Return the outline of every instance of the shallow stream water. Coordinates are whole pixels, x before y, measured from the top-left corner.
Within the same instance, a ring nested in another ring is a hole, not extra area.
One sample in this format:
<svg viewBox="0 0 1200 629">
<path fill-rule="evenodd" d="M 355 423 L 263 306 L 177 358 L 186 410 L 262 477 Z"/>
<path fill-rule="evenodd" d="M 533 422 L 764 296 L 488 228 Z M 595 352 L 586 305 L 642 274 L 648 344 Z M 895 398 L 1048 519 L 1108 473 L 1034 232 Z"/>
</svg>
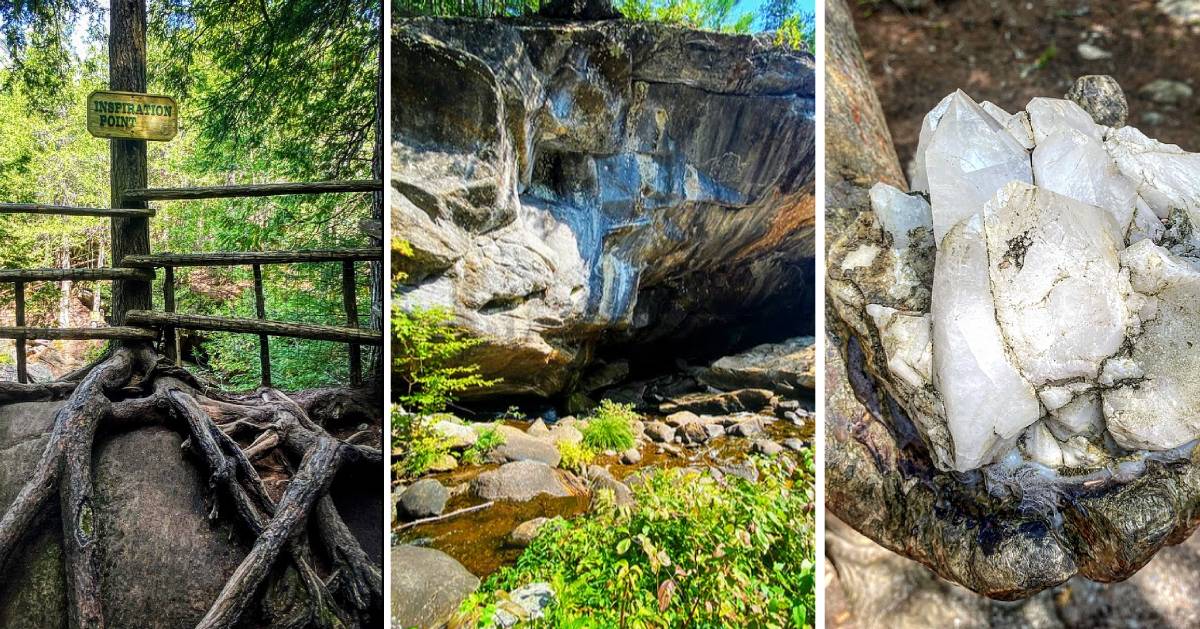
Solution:
<svg viewBox="0 0 1200 629">
<path fill-rule="evenodd" d="M 520 523 L 540 517 L 575 517 L 586 512 L 590 504 L 590 496 L 576 496 L 561 498 L 541 495 L 525 502 L 497 501 L 489 507 L 461 515 L 408 528 L 397 528 L 393 533 L 393 543 L 409 543 L 432 547 L 452 556 L 477 577 L 483 578 L 516 561 L 523 549 L 508 542 L 511 533 Z M 592 463 L 608 468 L 615 478 L 622 480 L 637 472 L 648 468 L 701 467 L 717 467 L 745 462 L 754 439 L 724 436 L 695 447 L 646 443 L 641 446 L 642 460 L 634 465 L 624 465 L 616 455 L 600 455 Z M 481 473 L 499 467 L 494 464 L 461 467 L 452 471 L 429 475 L 451 489 L 451 498 L 444 509 L 446 514 L 487 502 L 472 495 L 468 489 L 470 481 Z M 774 442 L 793 437 L 811 443 L 813 435 L 813 424 L 810 418 L 802 427 L 782 418 L 767 425 L 765 436 Z M 528 421 L 505 421 L 509 425 L 525 430 L 533 423 Z"/>
</svg>

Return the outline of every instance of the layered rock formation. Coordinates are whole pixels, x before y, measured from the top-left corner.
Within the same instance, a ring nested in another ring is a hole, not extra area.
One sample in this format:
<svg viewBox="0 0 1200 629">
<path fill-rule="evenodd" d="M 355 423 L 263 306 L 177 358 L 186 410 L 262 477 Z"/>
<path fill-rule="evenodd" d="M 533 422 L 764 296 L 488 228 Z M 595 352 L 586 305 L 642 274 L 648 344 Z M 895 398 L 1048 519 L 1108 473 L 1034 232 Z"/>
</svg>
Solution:
<svg viewBox="0 0 1200 629">
<path fill-rule="evenodd" d="M 392 208 L 395 237 L 409 242 L 414 254 L 396 260 L 396 269 L 408 276 L 396 295 L 401 306 L 450 308 L 459 323 L 486 341 L 470 359 L 504 382 L 491 393 L 525 393 L 547 396 L 568 392 L 595 355 L 612 345 L 636 346 L 642 355 L 655 356 L 655 348 L 703 345 L 689 340 L 703 333 L 717 351 L 811 332 L 811 320 L 796 314 L 811 310 L 814 209 L 814 80 L 812 56 L 780 49 L 761 39 L 621 21 L 589 23 L 454 19 L 401 20 L 393 37 L 393 137 Z M 776 338 L 754 338 L 766 320 L 779 332 Z"/>
</svg>

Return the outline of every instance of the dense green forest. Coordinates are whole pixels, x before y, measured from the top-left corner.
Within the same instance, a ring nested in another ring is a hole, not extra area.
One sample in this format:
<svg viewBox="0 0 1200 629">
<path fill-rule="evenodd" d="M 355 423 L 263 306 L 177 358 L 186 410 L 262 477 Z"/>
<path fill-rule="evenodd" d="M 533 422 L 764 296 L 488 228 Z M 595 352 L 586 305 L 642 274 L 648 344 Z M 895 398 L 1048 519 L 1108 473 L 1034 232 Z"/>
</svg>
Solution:
<svg viewBox="0 0 1200 629">
<path fill-rule="evenodd" d="M 149 183 L 152 187 L 371 178 L 375 138 L 375 99 L 379 65 L 381 6 L 371 1 L 268 0 L 261 2 L 150 0 L 148 36 L 148 92 L 172 95 L 180 106 L 180 134 L 173 142 L 148 142 Z M 109 202 L 108 141 L 89 137 L 85 127 L 85 100 L 91 91 L 107 88 L 107 14 L 100 4 L 85 0 L 0 6 L 0 88 L 0 201 L 106 207 Z M 348 194 L 159 203 L 151 227 L 151 249 L 155 253 L 329 248 L 371 245 L 360 222 L 371 217 L 371 196 Z M 108 267 L 109 224 L 103 219 L 5 215 L 0 220 L 0 268 Z M 265 266 L 266 317 L 299 322 L 344 325 L 339 264 Z M 249 267 L 179 269 L 178 309 L 183 313 L 254 317 L 254 300 Z M 111 283 L 54 282 L 29 287 L 29 325 L 80 326 L 101 322 L 107 314 Z M 271 346 L 275 383 L 286 390 L 346 381 L 348 366 L 344 344 L 276 338 Z M 226 386 L 251 389 L 260 381 L 255 336 L 214 333 L 185 339 L 186 354 Z M 370 315 L 369 274 L 362 264 L 357 275 L 362 326 Z M 95 342 L 60 342 L 57 349 L 76 361 L 98 351 Z M 12 321 L 12 286 L 0 285 L 0 319 Z M 13 360 L 11 341 L 0 351 L 0 363 Z M 161 306 L 161 271 L 155 286 L 156 305 Z"/>
<path fill-rule="evenodd" d="M 669 23 L 700 29 L 735 33 L 774 32 L 776 43 L 813 53 L 815 45 L 815 14 L 801 10 L 796 0 L 766 0 L 756 12 L 739 9 L 740 0 L 613 0 L 612 4 L 627 19 Z M 536 14 L 543 0 L 393 0 L 393 14 L 399 16 L 413 15 L 470 16 L 519 16 Z"/>
</svg>

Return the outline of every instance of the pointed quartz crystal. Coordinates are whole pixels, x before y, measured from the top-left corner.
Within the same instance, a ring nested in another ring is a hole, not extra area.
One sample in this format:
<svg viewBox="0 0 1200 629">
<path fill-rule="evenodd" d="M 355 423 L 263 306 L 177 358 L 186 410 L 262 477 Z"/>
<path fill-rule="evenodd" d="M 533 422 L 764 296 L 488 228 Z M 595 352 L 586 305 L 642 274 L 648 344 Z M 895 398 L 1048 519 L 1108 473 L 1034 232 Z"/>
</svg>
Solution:
<svg viewBox="0 0 1200 629">
<path fill-rule="evenodd" d="M 884 183 L 876 183 L 869 192 L 871 206 L 883 229 L 891 236 L 893 248 L 902 251 L 908 248 L 914 236 L 914 231 L 920 228 L 932 230 L 932 216 L 929 204 L 919 195 L 905 193 L 894 187 Z"/>
<path fill-rule="evenodd" d="M 914 191 L 928 192 L 929 189 L 925 163 L 925 154 L 934 133 L 942 117 L 945 113 L 954 95 L 949 93 L 936 106 L 927 113 L 923 120 L 919 134 L 917 147 L 910 170 L 910 189 Z"/>
<path fill-rule="evenodd" d="M 1117 352 L 1123 342 L 1129 319 L 1126 297 L 1131 289 L 1121 272 L 1118 253 L 1123 246 L 1122 231 L 1109 214 L 1097 208 L 1028 184 L 1010 183 L 984 209 L 984 222 L 989 261 L 991 286 L 997 315 L 1008 349 L 1026 379 L 1037 387 L 1055 381 L 1096 378 L 1103 361 Z"/>
<path fill-rule="evenodd" d="M 933 365 L 935 384 L 943 399 L 948 427 L 955 450 L 954 468 L 960 471 L 974 469 L 991 462 L 1012 448 L 1022 431 L 1041 416 L 1041 408 L 1034 390 L 1009 360 L 997 320 L 990 286 L 987 245 L 984 236 L 982 215 L 976 214 L 950 229 L 936 258 L 932 299 L 933 339 Z"/>
<path fill-rule="evenodd" d="M 1200 226 L 1200 154 L 1185 152 L 1176 145 L 1166 144 L 1149 138 L 1133 127 L 1125 127 L 1110 132 L 1104 144 L 1120 171 L 1134 183 L 1140 196 L 1159 218 L 1167 218 L 1172 209 L 1184 209 L 1193 226 Z"/>
<path fill-rule="evenodd" d="M 1034 149 L 1032 158 L 1034 181 L 1039 187 L 1108 211 L 1125 234 L 1133 218 L 1137 198 L 1136 185 L 1122 174 L 1106 150 L 1102 141 L 1075 128 L 1063 128 L 1045 137 Z"/>
<path fill-rule="evenodd" d="M 1001 187 L 1012 181 L 1034 182 L 1029 153 L 990 115 L 961 91 L 956 91 L 951 97 L 945 112 L 938 122 L 923 157 L 929 184 L 935 240 L 939 246 L 946 233 L 958 223 L 981 211 L 984 205 Z"/>
<path fill-rule="evenodd" d="M 1126 448 L 1160 450 L 1177 447 L 1200 436 L 1200 261 L 1175 255 L 1149 240 L 1142 240 L 1121 253 L 1121 262 L 1128 267 L 1133 289 L 1154 301 L 1154 316 L 1143 323 L 1143 332 L 1134 339 L 1130 357 L 1108 361 L 1115 364 L 1111 369 L 1106 365 L 1106 379 L 1113 384 L 1103 394 L 1103 408 L 1108 429 L 1117 442 Z"/>
</svg>

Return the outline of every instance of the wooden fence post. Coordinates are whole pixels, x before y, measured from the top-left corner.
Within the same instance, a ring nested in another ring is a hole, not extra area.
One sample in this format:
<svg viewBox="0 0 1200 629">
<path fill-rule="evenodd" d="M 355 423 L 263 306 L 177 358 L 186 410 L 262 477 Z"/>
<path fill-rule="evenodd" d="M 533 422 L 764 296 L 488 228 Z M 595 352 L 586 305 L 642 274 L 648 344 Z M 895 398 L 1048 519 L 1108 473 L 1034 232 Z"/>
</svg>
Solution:
<svg viewBox="0 0 1200 629">
<path fill-rule="evenodd" d="M 164 355 L 177 366 L 181 365 L 181 355 L 177 329 L 173 326 L 164 326 L 163 331 Z M 174 267 L 168 266 L 164 268 L 164 282 L 163 286 L 165 311 L 169 313 L 176 313 Z"/>
<path fill-rule="evenodd" d="M 269 342 L 269 336 L 265 334 L 259 334 L 260 365 L 263 387 L 272 387 Z M 264 320 L 266 316 L 262 269 L 261 265 L 252 265 L 254 280 L 256 315 L 259 320 Z"/>
<path fill-rule="evenodd" d="M 356 286 L 354 261 L 346 260 L 342 264 L 342 278 L 343 298 L 348 327 L 355 328 L 359 327 L 358 320 Z M 361 348 L 358 344 L 349 344 L 350 376 L 351 386 L 358 387 L 362 382 L 362 367 Z"/>
<path fill-rule="evenodd" d="M 19 383 L 24 384 L 28 382 L 26 358 L 26 338 L 22 336 L 15 339 L 16 347 L 16 359 L 17 379 Z M 22 280 L 14 283 L 16 299 L 16 325 L 18 328 L 26 326 L 25 299 L 25 284 Z"/>
</svg>

